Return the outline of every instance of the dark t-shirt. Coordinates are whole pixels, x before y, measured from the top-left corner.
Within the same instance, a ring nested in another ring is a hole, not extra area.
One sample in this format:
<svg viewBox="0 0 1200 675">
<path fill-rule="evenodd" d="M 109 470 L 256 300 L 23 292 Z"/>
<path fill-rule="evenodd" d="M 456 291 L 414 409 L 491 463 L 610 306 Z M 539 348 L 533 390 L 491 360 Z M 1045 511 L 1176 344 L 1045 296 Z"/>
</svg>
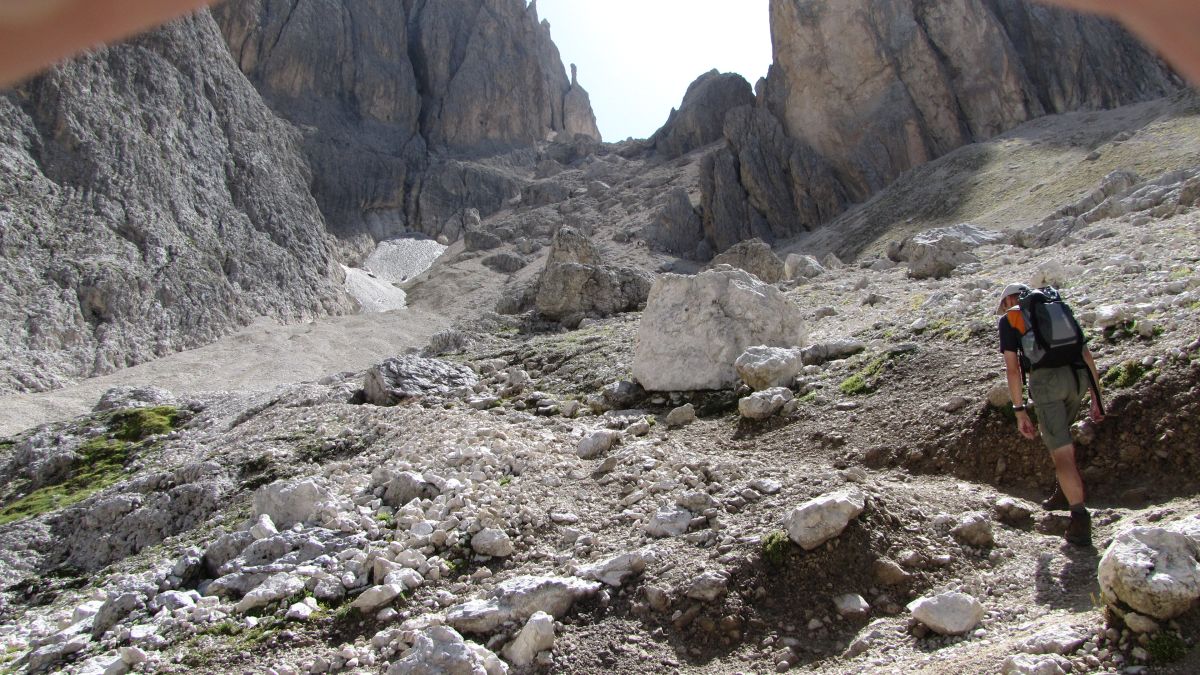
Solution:
<svg viewBox="0 0 1200 675">
<path fill-rule="evenodd" d="M 1020 353 L 1021 333 L 1011 326 L 1006 315 L 1002 315 L 999 319 L 998 327 L 1000 347 L 1000 352 L 1010 351 Z"/>
</svg>

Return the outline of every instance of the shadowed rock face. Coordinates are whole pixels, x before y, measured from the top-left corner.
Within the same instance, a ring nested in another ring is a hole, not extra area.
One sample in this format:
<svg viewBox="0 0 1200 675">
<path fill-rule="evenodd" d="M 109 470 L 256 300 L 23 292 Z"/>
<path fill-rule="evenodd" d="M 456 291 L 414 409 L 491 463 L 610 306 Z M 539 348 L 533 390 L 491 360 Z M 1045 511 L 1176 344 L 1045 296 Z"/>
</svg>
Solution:
<svg viewBox="0 0 1200 675">
<path fill-rule="evenodd" d="M 671 159 L 721 139 L 725 116 L 731 108 L 754 103 L 754 95 L 748 82 L 741 76 L 735 73 L 720 73 L 714 69 L 696 79 L 689 87 L 678 110 L 672 110 L 667 122 L 649 140 L 658 154 Z"/>
<path fill-rule="evenodd" d="M 59 386 L 65 379 L 102 373 L 208 342 L 262 314 L 292 321 L 353 308 L 340 288 L 342 276 L 317 206 L 307 191 L 308 171 L 299 153 L 299 134 L 273 115 L 235 66 L 210 15 L 203 13 L 128 42 L 72 61 L 0 95 L 0 381 L 0 391 L 38 391 Z"/>
<path fill-rule="evenodd" d="M 788 136 L 805 142 L 831 163 L 853 200 L 861 200 L 890 183 L 900 173 L 962 145 L 993 136 L 1035 117 L 1085 108 L 1108 108 L 1164 95 L 1177 86 L 1170 70 L 1114 23 L 1016 0 L 967 0 L 951 3 L 906 0 L 829 2 L 825 0 L 772 0 L 770 6 L 774 60 L 767 86 L 767 105 L 783 124 Z"/>
<path fill-rule="evenodd" d="M 313 192 L 333 231 L 359 249 L 411 227 L 436 236 L 456 210 L 430 210 L 420 195 L 422 174 L 430 168 L 429 151 L 472 156 L 529 146 L 555 134 L 582 134 L 600 140 L 586 90 L 567 77 L 547 23 L 538 21 L 535 3 L 528 7 L 520 0 L 407 0 L 400 2 L 349 0 L 234 0 L 213 9 L 236 61 L 277 113 L 305 130 L 305 152 L 314 170 Z M 475 187 L 476 192 L 506 192 L 507 185 Z"/>
</svg>

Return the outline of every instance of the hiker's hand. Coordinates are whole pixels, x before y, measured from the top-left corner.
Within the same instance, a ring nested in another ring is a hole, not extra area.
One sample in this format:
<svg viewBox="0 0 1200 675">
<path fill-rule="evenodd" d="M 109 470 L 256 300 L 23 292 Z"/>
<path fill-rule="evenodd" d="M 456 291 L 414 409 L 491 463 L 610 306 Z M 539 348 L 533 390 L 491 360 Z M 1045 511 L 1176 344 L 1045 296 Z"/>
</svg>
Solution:
<svg viewBox="0 0 1200 675">
<path fill-rule="evenodd" d="M 1031 440 L 1037 437 L 1037 429 L 1030 419 L 1027 413 L 1021 411 L 1016 413 L 1018 425 L 1018 429 L 1022 436 Z"/>
<path fill-rule="evenodd" d="M 119 40 L 209 4 L 214 0 L 0 0 L 0 88 L 9 86 L 50 64 L 103 42 Z"/>
<path fill-rule="evenodd" d="M 1100 408 L 1099 402 L 1094 397 L 1091 402 L 1090 417 L 1092 422 L 1098 424 L 1103 421 L 1104 417 L 1105 417 Z"/>
</svg>

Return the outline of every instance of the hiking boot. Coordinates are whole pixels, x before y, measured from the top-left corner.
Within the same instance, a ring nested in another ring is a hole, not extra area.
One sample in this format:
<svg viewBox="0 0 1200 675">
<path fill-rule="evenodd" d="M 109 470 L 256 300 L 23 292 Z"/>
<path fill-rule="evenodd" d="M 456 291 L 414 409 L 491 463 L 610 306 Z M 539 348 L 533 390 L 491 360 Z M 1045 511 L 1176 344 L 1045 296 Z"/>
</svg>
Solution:
<svg viewBox="0 0 1200 675">
<path fill-rule="evenodd" d="M 1091 534 L 1091 520 L 1090 515 L 1086 510 L 1077 513 L 1072 511 L 1070 522 L 1065 535 L 1065 540 L 1074 545 L 1084 547 L 1089 547 L 1092 545 Z"/>
<path fill-rule="evenodd" d="M 1069 509 L 1069 504 L 1067 498 L 1056 481 L 1054 493 L 1040 504 L 1045 511 L 1064 511 Z"/>
</svg>

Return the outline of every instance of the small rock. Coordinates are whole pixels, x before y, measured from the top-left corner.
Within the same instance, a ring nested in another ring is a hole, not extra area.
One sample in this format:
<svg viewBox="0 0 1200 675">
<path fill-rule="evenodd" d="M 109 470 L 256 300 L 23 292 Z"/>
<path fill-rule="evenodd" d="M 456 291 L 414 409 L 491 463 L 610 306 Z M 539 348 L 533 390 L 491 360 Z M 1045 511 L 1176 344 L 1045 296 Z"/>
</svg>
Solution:
<svg viewBox="0 0 1200 675">
<path fill-rule="evenodd" d="M 685 593 L 686 597 L 706 602 L 710 602 L 725 594 L 728 585 L 729 577 L 725 571 L 710 571 L 702 574 L 693 580 Z"/>
<path fill-rule="evenodd" d="M 978 548 L 989 547 L 994 544 L 994 538 L 991 521 L 987 514 L 982 512 L 972 512 L 963 515 L 961 521 L 951 531 L 955 538 L 964 543 Z"/>
<path fill-rule="evenodd" d="M 668 428 L 681 427 L 691 423 L 696 420 L 695 408 L 691 402 L 671 410 L 666 416 L 665 423 Z"/>
<path fill-rule="evenodd" d="M 599 456 L 611 448 L 620 438 L 620 432 L 615 430 L 601 429 L 593 432 L 581 440 L 578 445 L 576 451 L 578 456 L 582 459 L 593 459 Z"/>
<path fill-rule="evenodd" d="M 837 596 L 833 599 L 836 610 L 841 617 L 848 618 L 861 618 L 866 616 L 870 611 L 870 606 L 861 595 L 851 593 Z"/>
<path fill-rule="evenodd" d="M 908 604 L 907 608 L 919 622 L 942 635 L 963 635 L 975 628 L 984 616 L 984 608 L 974 597 L 958 592 L 948 592 L 933 596 L 922 597 Z"/>
<path fill-rule="evenodd" d="M 510 537 L 503 530 L 488 528 L 476 533 L 471 539 L 471 547 L 476 553 L 496 557 L 503 557 L 511 555 L 515 549 Z"/>
</svg>

